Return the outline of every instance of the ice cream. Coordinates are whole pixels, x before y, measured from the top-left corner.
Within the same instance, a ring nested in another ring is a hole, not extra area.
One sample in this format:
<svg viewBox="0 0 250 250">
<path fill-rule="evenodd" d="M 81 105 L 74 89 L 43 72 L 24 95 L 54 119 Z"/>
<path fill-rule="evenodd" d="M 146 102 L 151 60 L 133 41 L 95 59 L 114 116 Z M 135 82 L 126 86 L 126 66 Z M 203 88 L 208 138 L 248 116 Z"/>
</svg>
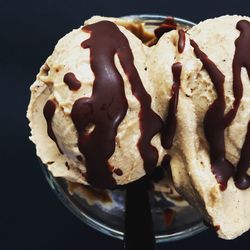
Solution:
<svg viewBox="0 0 250 250">
<path fill-rule="evenodd" d="M 250 84 L 249 80 L 250 66 L 249 54 L 250 34 L 250 18 L 238 16 L 226 16 L 218 18 L 207 20 L 193 27 L 186 36 L 186 45 L 182 54 L 178 53 L 177 45 L 178 35 L 176 31 L 163 36 L 155 47 L 151 57 L 152 65 L 156 62 L 161 62 L 151 69 L 151 76 L 155 84 L 169 85 L 164 94 L 170 101 L 167 108 L 168 112 L 166 121 L 165 148 L 170 148 L 172 174 L 176 188 L 191 204 L 199 210 L 207 221 L 215 227 L 219 236 L 225 239 L 233 239 L 249 229 L 250 225 L 250 214 L 249 210 L 250 204 L 249 173 L 250 159 L 249 155 L 250 137 L 249 121 L 250 117 Z M 174 81 L 175 87 L 171 78 L 171 71 L 178 61 L 181 72 L 178 79 Z M 169 126 L 169 122 L 176 125 L 176 131 L 174 139 L 169 136 L 169 131 L 174 130 Z M 171 98 L 178 96 L 177 104 L 171 106 Z M 159 90 L 158 96 L 161 96 L 162 86 Z M 164 109 L 164 102 L 160 107 Z M 165 55 L 162 51 L 166 51 Z"/>
<path fill-rule="evenodd" d="M 87 184 L 97 187 L 106 188 L 126 184 L 138 179 L 148 173 L 152 172 L 155 166 L 159 165 L 165 153 L 161 145 L 159 133 L 161 126 L 161 119 L 155 110 L 155 103 L 151 101 L 151 96 L 155 96 L 155 88 L 150 83 L 146 69 L 145 52 L 147 48 L 138 38 L 125 28 L 114 23 L 120 20 L 112 18 L 108 21 L 100 17 L 95 17 L 85 22 L 85 26 L 72 31 L 58 42 L 53 53 L 42 67 L 35 82 L 31 88 L 32 95 L 28 110 L 28 116 L 32 133 L 31 140 L 36 144 L 37 154 L 48 167 L 54 176 L 66 178 L 70 181 Z M 119 22 L 125 26 L 129 24 L 126 20 Z"/>
<path fill-rule="evenodd" d="M 219 236 L 225 239 L 233 239 L 249 229 L 250 225 L 250 169 L 250 155 L 248 151 L 250 147 L 250 86 L 249 82 L 250 72 L 249 48 L 250 40 L 250 18 L 237 16 L 226 16 L 202 22 L 188 31 L 180 29 L 165 33 L 161 30 L 156 32 L 159 36 L 155 37 L 143 31 L 143 26 L 115 18 L 94 17 L 86 21 L 84 26 L 71 32 L 59 41 L 54 51 L 42 67 L 31 89 L 32 95 L 28 110 L 28 115 L 32 134 L 31 139 L 36 144 L 37 154 L 55 177 L 63 177 L 69 181 L 101 188 L 108 188 L 133 182 L 147 174 L 151 174 L 155 167 L 170 159 L 173 181 L 178 192 L 193 206 L 199 210 L 206 220 L 215 227 Z M 161 28 L 170 28 L 166 23 Z"/>
</svg>

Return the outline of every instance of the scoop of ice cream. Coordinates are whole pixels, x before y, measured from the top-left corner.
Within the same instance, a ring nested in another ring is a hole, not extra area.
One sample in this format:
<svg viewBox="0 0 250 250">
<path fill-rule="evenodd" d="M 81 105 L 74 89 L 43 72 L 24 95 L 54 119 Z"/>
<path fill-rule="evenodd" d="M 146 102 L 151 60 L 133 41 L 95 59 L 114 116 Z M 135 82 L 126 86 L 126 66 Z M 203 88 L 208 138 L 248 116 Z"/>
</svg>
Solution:
<svg viewBox="0 0 250 250">
<path fill-rule="evenodd" d="M 206 220 L 215 227 L 219 236 L 225 239 L 233 239 L 249 229 L 250 225 L 250 204 L 249 173 L 250 160 L 249 156 L 250 134 L 249 124 L 250 116 L 250 84 L 249 80 L 250 66 L 249 54 L 250 34 L 250 18 L 238 16 L 225 16 L 218 18 L 207 20 L 199 24 L 188 31 L 191 41 L 186 36 L 186 47 L 180 55 L 177 50 L 178 34 L 173 32 L 163 36 L 155 50 L 159 51 L 153 54 L 156 58 L 152 60 L 162 63 L 157 64 L 158 70 L 154 67 L 150 70 L 156 74 L 150 74 L 158 84 L 166 84 L 164 96 L 165 95 L 169 101 L 166 117 L 166 121 L 176 125 L 176 132 L 170 154 L 173 179 L 177 189 L 188 201 L 202 213 Z M 165 148 L 171 146 L 170 135 L 174 129 L 168 126 L 165 135 Z M 173 66 L 180 62 L 181 73 L 177 74 Z M 175 97 L 179 95 L 178 104 Z M 175 100 L 174 105 L 170 100 Z"/>
<path fill-rule="evenodd" d="M 123 26 L 128 27 L 130 22 L 112 18 L 95 17 L 87 21 L 86 25 L 69 33 L 59 41 L 51 55 L 42 67 L 35 82 L 31 87 L 31 98 L 27 115 L 30 122 L 31 132 L 31 139 L 36 145 L 37 154 L 56 177 L 63 177 L 73 182 L 88 184 L 98 187 L 111 187 L 117 184 L 122 185 L 138 179 L 152 170 L 163 158 L 164 150 L 161 146 L 160 138 L 158 133 L 161 127 L 161 121 L 150 95 L 155 96 L 155 88 L 150 83 L 146 69 L 145 57 L 147 49 L 139 39 Z"/>
</svg>

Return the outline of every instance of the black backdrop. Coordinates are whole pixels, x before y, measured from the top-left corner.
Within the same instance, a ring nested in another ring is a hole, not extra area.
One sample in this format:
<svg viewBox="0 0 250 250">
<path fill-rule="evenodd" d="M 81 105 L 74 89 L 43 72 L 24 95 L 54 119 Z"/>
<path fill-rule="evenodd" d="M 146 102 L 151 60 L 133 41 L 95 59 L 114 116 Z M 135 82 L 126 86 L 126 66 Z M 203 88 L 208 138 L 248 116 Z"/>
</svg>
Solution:
<svg viewBox="0 0 250 250">
<path fill-rule="evenodd" d="M 131 14 L 149 13 L 156 14 L 168 14 L 188 19 L 197 22 L 204 19 L 225 14 L 233 14 L 250 15 L 250 2 L 245 0 L 232 1 L 228 0 L 208 1 L 178 1 L 156 0 L 147 1 L 125 0 L 99 1 L 95 0 L 67 1 L 60 0 L 24 1 L 0 0 L 0 77 L 1 85 L 0 112 L 1 116 L 0 123 L 0 157 L 1 166 L 0 177 L 0 249 L 7 250 L 22 250 L 79 249 L 92 250 L 103 249 L 116 250 L 123 249 L 123 242 L 103 235 L 93 230 L 76 219 L 60 202 L 51 191 L 39 167 L 35 154 L 34 146 L 28 140 L 29 131 L 25 114 L 29 98 L 29 86 L 34 80 L 39 68 L 53 49 L 58 39 L 71 30 L 81 25 L 83 20 L 95 14 L 110 16 L 121 16 Z M 250 232 L 233 241 L 225 241 L 218 239 L 214 233 L 208 230 L 197 236 L 177 242 L 161 245 L 156 249 L 184 249 L 189 248 L 194 249 L 249 249 Z"/>
</svg>

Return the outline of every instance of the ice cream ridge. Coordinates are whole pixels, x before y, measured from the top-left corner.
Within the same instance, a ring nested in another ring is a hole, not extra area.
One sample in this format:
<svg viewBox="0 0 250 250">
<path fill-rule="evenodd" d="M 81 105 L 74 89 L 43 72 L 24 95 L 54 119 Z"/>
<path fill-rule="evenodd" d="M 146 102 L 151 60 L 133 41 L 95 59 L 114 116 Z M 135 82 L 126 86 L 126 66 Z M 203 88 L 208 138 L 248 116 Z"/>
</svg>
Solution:
<svg viewBox="0 0 250 250">
<path fill-rule="evenodd" d="M 221 238 L 233 239 L 249 229 L 250 225 L 250 132 L 250 46 L 250 18 L 239 16 L 224 16 L 204 21 L 187 30 L 179 29 L 171 22 L 164 23 L 156 30 L 154 35 L 143 32 L 143 24 L 132 23 L 123 19 L 100 17 L 96 16 L 86 21 L 83 26 L 69 33 L 58 42 L 53 53 L 41 68 L 36 80 L 31 87 L 31 98 L 27 114 L 31 131 L 31 139 L 36 145 L 37 154 L 55 177 L 62 177 L 70 181 L 100 188 L 112 188 L 130 183 L 152 173 L 154 169 L 170 161 L 171 172 L 176 190 L 194 207 L 203 215 L 205 220 L 214 227 Z"/>
</svg>

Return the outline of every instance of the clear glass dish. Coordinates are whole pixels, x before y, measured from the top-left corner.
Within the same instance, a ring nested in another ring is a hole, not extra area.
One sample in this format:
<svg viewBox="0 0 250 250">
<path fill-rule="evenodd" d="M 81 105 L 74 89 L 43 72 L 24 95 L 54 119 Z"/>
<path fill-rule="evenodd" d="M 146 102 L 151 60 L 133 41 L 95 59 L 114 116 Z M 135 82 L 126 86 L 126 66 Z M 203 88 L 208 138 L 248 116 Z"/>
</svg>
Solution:
<svg viewBox="0 0 250 250">
<path fill-rule="evenodd" d="M 68 209 L 82 221 L 97 230 L 105 234 L 119 239 L 123 239 L 124 215 L 124 202 L 125 198 L 124 191 L 116 190 L 108 192 L 112 197 L 113 203 L 112 207 L 103 206 L 98 203 L 91 204 L 79 194 L 73 194 L 69 191 L 67 182 L 61 178 L 57 178 L 53 177 L 46 167 L 41 162 L 41 166 L 47 180 L 57 196 Z M 206 229 L 206 227 L 203 223 L 201 216 L 190 206 L 179 206 L 168 200 L 161 193 L 155 192 L 151 192 L 150 197 L 152 215 L 156 240 L 157 243 L 164 242 L 175 241 L 192 236 Z M 154 15 L 134 15 L 130 16 L 121 17 L 127 20 L 132 20 L 136 22 L 144 22 L 147 30 L 152 31 L 158 25 L 166 19 L 166 16 Z M 173 18 L 177 24 L 186 28 L 193 26 L 195 23 L 179 18 Z M 165 212 L 169 209 L 175 213 L 174 219 L 171 224 L 167 225 Z"/>
</svg>

